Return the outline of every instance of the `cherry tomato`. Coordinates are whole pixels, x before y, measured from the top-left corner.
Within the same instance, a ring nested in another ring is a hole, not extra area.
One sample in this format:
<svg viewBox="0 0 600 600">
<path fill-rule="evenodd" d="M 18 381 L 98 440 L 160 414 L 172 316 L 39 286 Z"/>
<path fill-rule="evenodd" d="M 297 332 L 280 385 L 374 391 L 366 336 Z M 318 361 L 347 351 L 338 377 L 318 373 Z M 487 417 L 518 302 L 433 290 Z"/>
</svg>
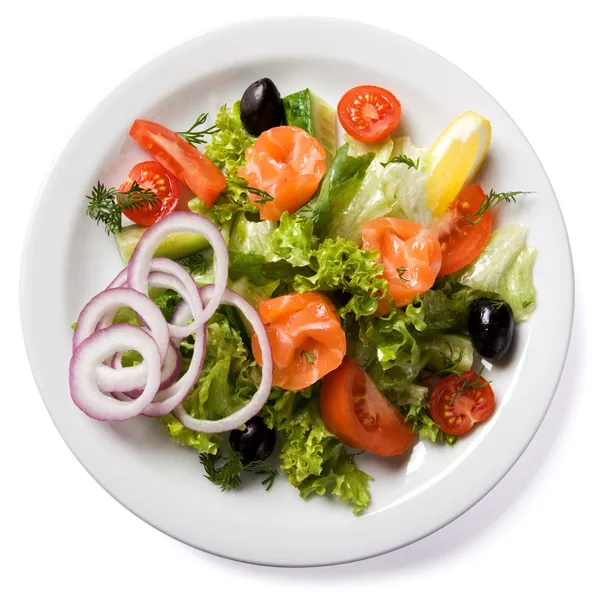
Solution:
<svg viewBox="0 0 600 600">
<path fill-rule="evenodd" d="M 153 225 L 158 220 L 176 209 L 180 195 L 179 182 L 156 161 L 145 161 L 134 166 L 129 173 L 127 179 L 119 186 L 119 191 L 124 192 L 130 189 L 135 180 L 142 188 L 151 190 L 159 199 L 161 203 L 144 205 L 134 210 L 123 210 L 124 215 L 137 224 L 147 226 Z"/>
<path fill-rule="evenodd" d="M 427 291 L 433 286 L 441 265 L 441 252 L 440 245 L 435 235 L 430 231 L 415 223 L 397 218 L 383 218 L 367 222 L 362 226 L 363 236 L 363 247 L 372 250 L 379 251 L 379 261 L 385 266 L 383 275 L 388 282 L 388 288 L 396 306 L 400 307 L 408 305 L 420 293 Z M 378 315 L 385 314 L 384 306 L 380 306 Z"/>
<path fill-rule="evenodd" d="M 226 187 L 226 180 L 222 172 L 202 153 L 194 146 L 172 131 L 154 122 L 139 119 L 133 122 L 129 135 L 151 154 L 153 158 L 178 179 L 189 187 L 193 193 L 209 207 L 213 205 L 220 193 Z"/>
<path fill-rule="evenodd" d="M 268 193 L 275 199 L 265 202 L 258 202 L 251 194 L 250 199 L 259 209 L 261 220 L 278 220 L 285 211 L 293 213 L 310 200 L 316 191 L 322 178 L 326 171 L 325 152 L 320 143 L 301 128 L 290 126 L 281 126 L 269 129 L 260 135 L 255 144 L 247 149 L 245 155 L 247 164 L 238 171 L 238 175 L 247 180 L 249 185 Z"/>
<path fill-rule="evenodd" d="M 379 391 L 372 380 L 354 359 L 346 357 L 340 367 L 325 377 L 322 383 L 320 405 L 322 418 L 328 430 L 345 444 L 383 456 L 391 456 L 403 453 L 412 443 L 415 437 L 412 428 L 405 420 L 403 416 Z"/>
<path fill-rule="evenodd" d="M 492 229 L 492 214 L 489 210 L 477 217 L 473 216 L 486 201 L 486 196 L 480 185 L 472 184 L 463 189 L 437 224 L 438 236 L 442 252 L 442 265 L 438 276 L 451 274 L 461 269 L 473 261 L 480 253 L 486 244 Z"/>
<path fill-rule="evenodd" d="M 475 423 L 488 419 L 494 411 L 495 405 L 495 396 L 490 384 L 479 374 L 469 371 L 459 376 L 454 374 L 449 375 L 437 383 L 430 395 L 430 409 L 433 420 L 445 433 L 452 435 L 462 435 L 471 429 Z"/>
<path fill-rule="evenodd" d="M 346 92 L 339 102 L 337 110 L 339 120 L 347 133 L 353 138 L 362 142 L 370 143 L 379 142 L 390 136 L 399 123 L 401 115 L 401 105 L 397 98 L 388 90 L 375 86 L 365 85 L 353 88 Z"/>
<path fill-rule="evenodd" d="M 285 389 L 296 390 L 308 387 L 340 365 L 346 352 L 346 339 L 334 306 L 328 298 L 318 293 L 295 293 L 261 301 L 258 307 L 258 312 L 265 326 L 271 347 L 274 365 L 273 384 Z M 255 334 L 252 339 L 252 349 L 258 364 L 262 366 L 262 354 Z"/>
</svg>

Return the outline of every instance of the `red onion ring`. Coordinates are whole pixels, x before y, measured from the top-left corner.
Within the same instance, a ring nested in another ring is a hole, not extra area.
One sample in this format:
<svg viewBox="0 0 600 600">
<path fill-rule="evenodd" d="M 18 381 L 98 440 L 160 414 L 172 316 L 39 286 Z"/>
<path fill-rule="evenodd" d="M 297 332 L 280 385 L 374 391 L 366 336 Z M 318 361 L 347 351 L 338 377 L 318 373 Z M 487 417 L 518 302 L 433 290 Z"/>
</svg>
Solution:
<svg viewBox="0 0 600 600">
<path fill-rule="evenodd" d="M 164 238 L 171 233 L 182 232 L 196 233 L 206 238 L 213 248 L 216 263 L 215 268 L 215 275 L 214 294 L 202 312 L 194 318 L 192 323 L 182 328 L 179 334 L 182 337 L 192 334 L 214 314 L 219 306 L 227 285 L 229 257 L 226 244 L 220 231 L 210 220 L 201 215 L 185 212 L 175 212 L 166 216 L 149 228 L 141 237 L 131 257 L 128 267 L 128 286 L 145 294 L 148 294 L 148 280 L 154 253 Z"/>
<path fill-rule="evenodd" d="M 238 294 L 226 288 L 221 300 L 223 304 L 234 306 L 240 310 L 252 326 L 256 334 L 262 352 L 263 362 L 261 383 L 257 391 L 249 402 L 239 410 L 227 417 L 217 420 L 203 420 L 194 418 L 186 412 L 182 404 L 178 405 L 173 411 L 174 416 L 186 427 L 195 431 L 207 433 L 220 433 L 238 428 L 259 412 L 267 401 L 271 389 L 273 371 L 272 354 L 265 327 L 256 310 L 243 298 Z M 209 302 L 214 291 L 214 286 L 208 285 L 200 289 L 200 296 L 203 302 Z M 178 308 L 175 315 L 179 321 L 191 317 L 189 308 Z"/>
<path fill-rule="evenodd" d="M 177 378 L 181 370 L 182 358 L 178 348 L 173 342 L 170 342 L 166 357 L 161 372 L 161 383 L 158 391 L 168 388 Z M 113 392 L 113 396 L 121 400 L 129 400 L 137 398 L 143 393 L 144 387 L 127 391 L 127 394 L 119 392 Z M 123 369 L 122 362 L 124 352 L 119 352 L 114 355 L 110 366 L 114 369 Z"/>
<path fill-rule="evenodd" d="M 113 288 L 99 293 L 84 307 L 79 316 L 73 338 L 73 348 L 75 349 L 94 332 L 107 314 L 113 314 L 120 306 L 130 306 L 148 326 L 150 332 L 158 347 L 162 366 L 165 359 L 170 341 L 168 326 L 161 311 L 151 299 L 134 290 L 126 288 Z M 130 368 L 117 370 L 105 364 L 99 365 L 96 374 L 98 386 L 103 392 L 125 392 L 144 387 L 148 373 L 148 367 L 143 363 Z"/>
<path fill-rule="evenodd" d="M 157 392 L 160 384 L 160 375 L 161 359 L 158 347 L 152 336 L 141 328 L 130 324 L 118 324 L 92 333 L 75 348 L 70 362 L 69 373 L 70 392 L 74 403 L 87 415 L 100 421 L 124 421 L 137 415 L 151 403 Z M 97 371 L 104 361 L 119 351 L 134 349 L 141 354 L 147 367 L 147 376 L 143 393 L 136 400 L 120 401 L 100 391 L 96 382 Z"/>
</svg>

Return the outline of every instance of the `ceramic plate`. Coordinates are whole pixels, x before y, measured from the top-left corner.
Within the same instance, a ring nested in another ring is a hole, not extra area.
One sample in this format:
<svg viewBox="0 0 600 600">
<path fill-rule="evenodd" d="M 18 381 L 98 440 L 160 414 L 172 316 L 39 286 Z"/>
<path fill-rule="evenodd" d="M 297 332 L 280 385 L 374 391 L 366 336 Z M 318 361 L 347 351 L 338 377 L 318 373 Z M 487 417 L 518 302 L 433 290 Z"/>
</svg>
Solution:
<svg viewBox="0 0 600 600">
<path fill-rule="evenodd" d="M 21 305 L 23 328 L 31 366 L 42 397 L 61 435 L 87 470 L 114 498 L 154 527 L 190 545 L 215 554 L 239 560 L 272 565 L 317 565 L 357 560 L 404 546 L 442 527 L 478 501 L 507 473 L 534 435 L 551 402 L 567 352 L 573 308 L 573 277 L 569 244 L 560 209 L 547 176 L 529 143 L 504 109 L 470 77 L 433 52 L 390 32 L 351 22 L 302 18 L 240 24 L 200 36 L 157 58 L 122 83 L 91 114 L 69 142 L 45 183 L 31 221 L 22 262 Z M 304 502 L 282 476 L 268 494 L 258 484 L 225 494 L 205 479 L 195 452 L 170 444 L 155 420 L 140 418 L 121 424 L 100 423 L 85 416 L 70 401 L 67 376 L 71 349 L 71 326 L 86 301 L 105 287 L 122 266 L 114 242 L 85 215 L 86 195 L 98 179 L 117 186 L 143 154 L 127 134 L 134 118 L 152 119 L 179 131 L 186 128 L 202 110 L 214 113 L 222 103 L 236 101 L 250 82 L 268 75 L 285 94 L 309 87 L 335 106 L 342 93 L 355 85 L 371 83 L 393 90 L 403 103 L 402 132 L 420 146 L 429 146 L 452 119 L 469 108 L 487 117 L 493 125 L 492 148 L 479 178 L 484 188 L 534 190 L 536 194 L 517 204 L 500 208 L 495 223 L 520 222 L 529 228 L 528 243 L 540 250 L 534 274 L 539 303 L 529 322 L 519 326 L 511 359 L 490 372 L 499 405 L 492 419 L 451 448 L 420 441 L 410 454 L 393 461 L 361 456 L 361 465 L 374 477 L 371 508 L 358 518 L 343 504 L 317 497 Z M 248 28 L 252 28 L 252 44 L 245 44 Z M 561 286 L 556 285 L 556 272 L 561 272 Z"/>
</svg>

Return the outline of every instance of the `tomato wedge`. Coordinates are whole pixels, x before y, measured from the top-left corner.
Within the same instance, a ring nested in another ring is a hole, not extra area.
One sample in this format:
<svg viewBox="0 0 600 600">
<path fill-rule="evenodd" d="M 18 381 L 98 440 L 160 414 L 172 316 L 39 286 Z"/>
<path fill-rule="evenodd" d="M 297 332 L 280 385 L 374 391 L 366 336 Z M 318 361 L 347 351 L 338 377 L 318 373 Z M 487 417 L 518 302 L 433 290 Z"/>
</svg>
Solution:
<svg viewBox="0 0 600 600">
<path fill-rule="evenodd" d="M 292 126 L 273 127 L 261 134 L 254 145 L 247 149 L 245 155 L 247 164 L 238 171 L 238 175 L 246 180 L 250 186 L 265 191 L 275 199 L 271 201 L 259 201 L 256 197 L 250 196 L 251 201 L 259 208 L 261 220 L 278 220 L 285 211 L 292 213 L 308 202 L 315 193 L 326 170 L 325 151 L 318 141 L 300 128 Z"/>
<path fill-rule="evenodd" d="M 476 184 L 471 184 L 463 189 L 450 206 L 445 214 L 435 226 L 439 233 L 438 237 L 442 252 L 442 264 L 440 269 L 439 276 L 454 273 L 472 262 L 480 253 L 486 244 L 491 233 L 493 220 L 491 211 L 487 210 L 480 215 L 475 216 L 486 200 L 486 195 L 480 186 Z"/>
<path fill-rule="evenodd" d="M 397 218 L 383 218 L 367 222 L 362 226 L 363 236 L 363 247 L 370 250 L 377 250 L 379 254 L 378 261 L 383 263 L 384 267 L 383 275 L 388 282 L 389 291 L 397 307 L 407 306 L 420 293 L 427 291 L 433 286 L 441 265 L 441 251 L 439 242 L 432 232 L 415 223 Z"/>
<path fill-rule="evenodd" d="M 379 142 L 390 136 L 399 123 L 401 116 L 401 105 L 397 98 L 389 91 L 380 87 L 368 85 L 363 85 L 351 89 L 344 94 L 340 100 L 337 109 L 338 117 L 344 129 L 351 137 L 362 142 L 370 143 Z"/>
<path fill-rule="evenodd" d="M 261 319 L 265 325 L 272 351 L 274 367 L 273 384 L 285 389 L 296 390 L 308 387 L 340 365 L 346 352 L 346 339 L 334 306 L 328 298 L 318 293 L 295 293 L 261 301 L 258 310 Z M 258 364 L 262 366 L 262 354 L 255 334 L 252 339 L 252 349 Z"/>
<path fill-rule="evenodd" d="M 134 166 L 129 173 L 127 179 L 119 186 L 119 191 L 124 192 L 130 189 L 135 180 L 142 188 L 152 190 L 160 200 L 159 204 L 148 204 L 134 210 L 123 210 L 124 215 L 137 224 L 146 226 L 150 226 L 163 217 L 176 209 L 180 196 L 179 182 L 165 169 L 155 161 L 145 161 Z"/>
<path fill-rule="evenodd" d="M 437 383 L 431 393 L 430 400 L 430 409 L 433 420 L 445 433 L 452 435 L 462 435 L 471 429 L 475 423 L 484 421 L 490 417 L 495 407 L 495 395 L 488 381 L 476 373 L 469 371 L 459 376 L 455 374 L 449 375 Z"/>
<path fill-rule="evenodd" d="M 372 380 L 354 359 L 346 357 L 340 367 L 325 377 L 322 383 L 320 406 L 322 418 L 328 430 L 345 444 L 383 456 L 392 456 L 402 453 L 411 445 L 415 437 L 412 429 L 398 409 L 391 404 L 379 391 Z"/>
<path fill-rule="evenodd" d="M 209 207 L 213 205 L 220 193 L 226 187 L 226 180 L 222 172 L 202 153 L 194 146 L 172 131 L 157 123 L 139 119 L 133 122 L 129 135 L 151 154 L 153 158 L 178 179 L 187 185 L 193 193 Z"/>
</svg>

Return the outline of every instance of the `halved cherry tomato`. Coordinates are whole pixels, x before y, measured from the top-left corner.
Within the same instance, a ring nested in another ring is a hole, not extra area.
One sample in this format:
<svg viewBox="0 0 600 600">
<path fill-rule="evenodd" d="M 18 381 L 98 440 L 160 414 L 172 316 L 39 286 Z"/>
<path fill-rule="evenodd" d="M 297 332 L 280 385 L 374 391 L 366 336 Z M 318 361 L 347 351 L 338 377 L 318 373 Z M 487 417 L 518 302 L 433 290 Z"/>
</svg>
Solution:
<svg viewBox="0 0 600 600">
<path fill-rule="evenodd" d="M 264 191 L 273 196 L 274 201 L 260 202 L 251 196 L 251 200 L 259 209 L 261 220 L 278 220 L 285 211 L 292 213 L 308 202 L 315 193 L 326 170 L 325 158 L 326 154 L 320 143 L 303 130 L 293 126 L 281 126 L 269 129 L 260 135 L 255 144 L 247 149 L 245 155 L 247 164 L 238 171 L 238 175 L 246 179 L 250 186 Z"/>
<path fill-rule="evenodd" d="M 399 101 L 389 90 L 375 86 L 365 85 L 353 88 L 346 92 L 339 101 L 337 111 L 340 122 L 347 133 L 353 138 L 362 142 L 370 143 L 379 142 L 390 136 L 399 123 L 401 116 L 401 106 Z"/>
<path fill-rule="evenodd" d="M 459 376 L 454 374 L 449 375 L 437 383 L 431 393 L 430 400 L 430 409 L 433 420 L 443 431 L 451 435 L 462 435 L 471 429 L 475 423 L 483 421 L 489 418 L 495 409 L 495 395 L 489 383 L 479 374 L 469 371 Z"/>
<path fill-rule="evenodd" d="M 187 185 L 195 195 L 203 201 L 209 207 L 213 205 L 220 193 L 226 187 L 226 180 L 222 172 L 202 153 L 194 146 L 172 131 L 161 125 L 150 121 L 137 119 L 133 124 L 130 130 L 130 136 L 151 154 L 153 158 L 178 179 Z"/>
<path fill-rule="evenodd" d="M 419 293 L 427 291 L 433 286 L 441 265 L 441 251 L 439 242 L 432 232 L 415 223 L 397 218 L 383 218 L 367 222 L 362 227 L 364 248 L 379 251 L 378 261 L 383 263 L 384 267 L 383 275 L 388 282 L 389 291 L 397 307 L 407 306 Z M 382 314 L 381 309 L 378 314 Z"/>
<path fill-rule="evenodd" d="M 474 217 L 468 220 L 464 218 L 475 214 L 486 200 L 486 195 L 480 186 L 476 184 L 471 184 L 463 189 L 448 209 L 445 214 L 434 227 L 439 232 L 438 236 L 442 252 L 442 265 L 440 269 L 439 276 L 451 274 L 461 269 L 473 261 L 480 253 L 486 244 L 492 229 L 492 212 L 488 210 L 479 217 Z"/>
<path fill-rule="evenodd" d="M 265 325 L 272 351 L 274 367 L 273 384 L 285 389 L 298 390 L 309 386 L 340 365 L 346 352 L 346 339 L 334 306 L 328 298 L 318 293 L 295 293 L 261 301 L 258 310 L 261 319 Z M 262 354 L 255 334 L 252 339 L 252 349 L 258 364 L 262 366 Z"/>
<path fill-rule="evenodd" d="M 158 220 L 176 209 L 180 196 L 179 182 L 165 169 L 155 161 L 145 161 L 134 166 L 129 173 L 127 179 L 119 186 L 119 191 L 124 192 L 130 189 L 135 180 L 142 188 L 152 190 L 161 201 L 157 204 L 148 204 L 134 210 L 123 210 L 123 214 L 137 224 L 147 226 L 153 225 Z"/>
<path fill-rule="evenodd" d="M 415 437 L 412 429 L 398 409 L 391 404 L 379 391 L 372 380 L 354 359 L 346 357 L 339 368 L 325 377 L 322 383 L 320 405 L 322 418 L 328 430 L 345 444 L 383 456 L 393 456 L 401 453 L 411 445 Z"/>
</svg>

